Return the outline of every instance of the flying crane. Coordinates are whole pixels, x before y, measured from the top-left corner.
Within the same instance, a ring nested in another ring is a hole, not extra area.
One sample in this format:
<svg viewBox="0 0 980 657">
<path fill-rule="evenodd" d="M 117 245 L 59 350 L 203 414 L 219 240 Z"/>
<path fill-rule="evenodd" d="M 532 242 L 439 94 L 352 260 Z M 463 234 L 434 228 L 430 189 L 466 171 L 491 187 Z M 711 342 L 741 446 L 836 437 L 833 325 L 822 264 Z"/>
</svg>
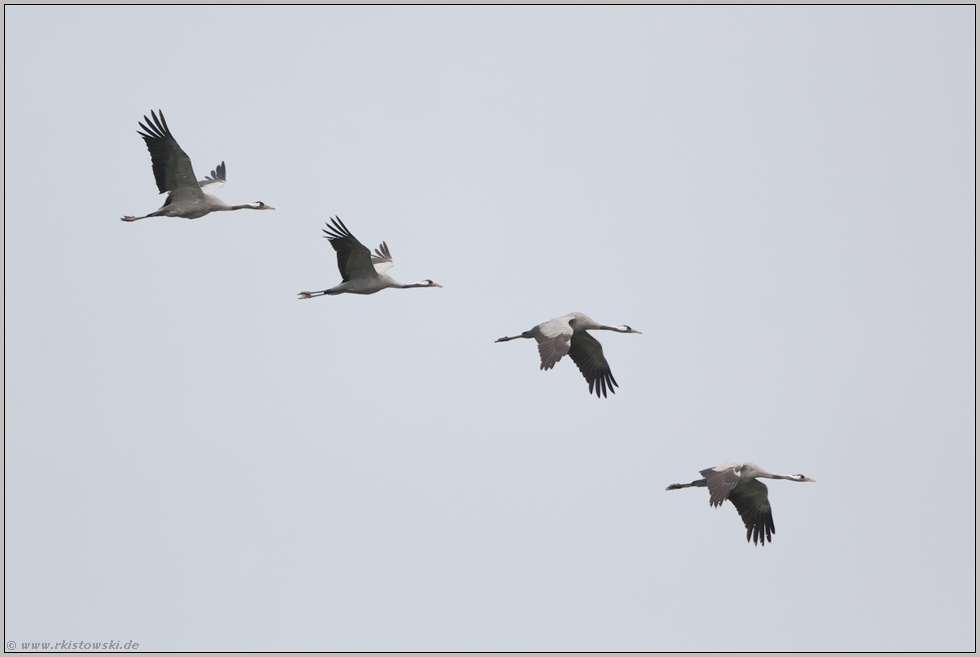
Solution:
<svg viewBox="0 0 980 657">
<path fill-rule="evenodd" d="M 384 273 L 394 265 L 387 243 L 383 241 L 374 254 L 354 237 L 338 217 L 333 217 L 323 232 L 336 252 L 338 268 L 342 277 L 341 283 L 329 289 L 313 292 L 305 291 L 299 293 L 299 299 L 308 299 L 319 296 L 347 293 L 367 295 L 375 293 L 387 288 L 405 289 L 442 286 L 428 279 L 412 284 L 401 284 Z"/>
<path fill-rule="evenodd" d="M 541 361 L 540 370 L 549 370 L 567 354 L 576 364 L 588 383 L 590 395 L 593 391 L 599 397 L 606 397 L 608 392 L 615 393 L 614 387 L 619 387 L 603 354 L 601 343 L 585 331 L 592 330 L 608 330 L 623 333 L 642 334 L 628 326 L 609 326 L 600 324 L 582 313 L 575 312 L 540 324 L 516 336 L 500 338 L 494 342 L 504 342 L 520 338 L 534 338 L 537 342 Z"/>
<path fill-rule="evenodd" d="M 779 479 L 801 482 L 812 482 L 816 481 L 800 474 L 790 475 L 779 475 L 770 473 L 753 463 L 733 461 L 700 471 L 703 478 L 687 484 L 672 484 L 665 490 L 673 490 L 691 487 L 708 487 L 710 506 L 719 507 L 727 499 L 734 505 L 745 525 L 747 541 L 751 540 L 756 545 L 772 541 L 772 535 L 775 531 L 767 486 L 758 478 Z"/>
<path fill-rule="evenodd" d="M 163 206 L 156 211 L 140 217 L 124 216 L 121 221 L 131 222 L 150 217 L 165 216 L 196 219 L 215 211 L 228 211 L 244 209 L 267 210 L 276 209 L 259 201 L 238 205 L 229 205 L 212 194 L 226 182 L 226 166 L 223 161 L 203 180 L 197 182 L 190 159 L 177 143 L 169 130 L 163 114 L 151 111 L 151 118 L 144 117 L 145 123 L 138 123 L 143 131 L 138 133 L 144 140 L 151 155 L 152 168 L 159 192 L 168 194 Z"/>
</svg>

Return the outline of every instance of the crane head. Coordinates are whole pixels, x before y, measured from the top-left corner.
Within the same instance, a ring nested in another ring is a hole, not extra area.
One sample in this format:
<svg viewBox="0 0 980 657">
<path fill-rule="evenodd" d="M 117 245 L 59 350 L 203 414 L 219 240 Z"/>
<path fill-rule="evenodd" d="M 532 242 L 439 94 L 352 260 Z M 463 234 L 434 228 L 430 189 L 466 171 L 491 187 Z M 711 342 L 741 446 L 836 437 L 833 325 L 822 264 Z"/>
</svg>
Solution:
<svg viewBox="0 0 980 657">
<path fill-rule="evenodd" d="M 437 287 L 442 288 L 442 286 L 429 279 L 426 279 L 417 284 L 420 287 Z"/>
<path fill-rule="evenodd" d="M 815 480 L 807 477 L 801 474 L 797 474 L 786 477 L 794 481 L 803 482 L 815 482 Z"/>
<path fill-rule="evenodd" d="M 257 202 L 252 202 L 247 204 L 249 208 L 260 210 L 275 210 L 275 207 L 269 206 L 264 203 L 260 201 L 255 201 Z"/>
<path fill-rule="evenodd" d="M 632 329 L 629 325 L 624 325 L 615 327 L 615 331 L 616 330 L 622 333 L 629 333 L 642 334 L 640 331 Z"/>
</svg>

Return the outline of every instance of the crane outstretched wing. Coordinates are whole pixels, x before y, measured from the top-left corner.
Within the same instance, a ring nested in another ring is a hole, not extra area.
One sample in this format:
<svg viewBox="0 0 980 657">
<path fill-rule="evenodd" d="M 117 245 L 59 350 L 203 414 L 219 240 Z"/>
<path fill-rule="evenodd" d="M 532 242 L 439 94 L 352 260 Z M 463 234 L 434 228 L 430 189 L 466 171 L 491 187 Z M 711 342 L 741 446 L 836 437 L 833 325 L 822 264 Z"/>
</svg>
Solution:
<svg viewBox="0 0 980 657">
<path fill-rule="evenodd" d="M 608 392 L 615 393 L 614 387 L 618 386 L 604 357 L 601 344 L 584 330 L 574 334 L 571 340 L 569 355 L 588 382 L 590 395 L 594 391 L 597 396 L 606 397 Z"/>
<path fill-rule="evenodd" d="M 730 492 L 737 486 L 740 480 L 741 465 L 731 467 L 725 467 L 721 469 L 711 468 L 700 471 L 700 474 L 705 477 L 709 493 L 709 499 L 711 506 L 719 506 L 727 499 L 729 499 Z"/>
<path fill-rule="evenodd" d="M 554 367 L 557 362 L 569 352 L 573 331 L 569 322 L 570 316 L 565 316 L 548 321 L 535 327 L 530 331 L 537 342 L 541 362 L 540 370 L 548 370 Z"/>
<path fill-rule="evenodd" d="M 201 189 L 205 194 L 212 194 L 218 189 L 224 185 L 226 181 L 226 169 L 225 162 L 221 162 L 215 169 L 211 171 L 210 175 L 205 176 L 205 180 L 197 181 Z"/>
<path fill-rule="evenodd" d="M 379 275 L 385 272 L 393 266 L 393 260 L 387 245 L 386 242 L 382 242 L 378 249 L 375 250 L 375 254 L 370 257 L 375 270 Z"/>
<path fill-rule="evenodd" d="M 377 276 L 378 274 L 373 264 L 370 250 L 357 240 L 338 217 L 334 217 L 330 220 L 334 223 L 327 222 L 327 228 L 323 230 L 337 254 L 338 267 L 344 282 L 359 278 L 369 278 Z"/>
<path fill-rule="evenodd" d="M 736 508 L 745 525 L 747 532 L 746 537 L 757 545 L 761 542 L 764 547 L 767 540 L 772 542 L 772 535 L 775 531 L 771 508 L 768 499 L 767 486 L 757 479 L 752 479 L 743 482 L 729 493 L 728 498 Z"/>
<path fill-rule="evenodd" d="M 173 195 L 191 197 L 204 195 L 195 177 L 190 159 L 177 143 L 171 134 L 161 110 L 158 117 L 156 112 L 151 111 L 151 118 L 144 116 L 145 123 L 138 123 L 144 132 L 137 132 L 144 140 L 151 155 L 153 173 L 160 193 L 169 192 Z"/>
</svg>

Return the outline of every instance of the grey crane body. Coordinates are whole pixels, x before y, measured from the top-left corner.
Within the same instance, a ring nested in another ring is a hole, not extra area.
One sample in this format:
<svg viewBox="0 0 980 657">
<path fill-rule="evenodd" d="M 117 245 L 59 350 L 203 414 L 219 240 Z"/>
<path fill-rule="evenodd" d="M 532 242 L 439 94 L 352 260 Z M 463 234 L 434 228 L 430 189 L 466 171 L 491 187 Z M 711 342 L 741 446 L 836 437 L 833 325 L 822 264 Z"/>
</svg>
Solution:
<svg viewBox="0 0 980 657">
<path fill-rule="evenodd" d="M 325 236 L 330 242 L 337 254 L 338 267 L 343 279 L 341 283 L 329 289 L 313 292 L 306 291 L 299 293 L 299 299 L 307 299 L 319 296 L 336 295 L 345 293 L 366 295 L 375 293 L 388 288 L 400 289 L 442 286 L 428 279 L 412 284 L 401 284 L 385 273 L 393 264 L 390 250 L 384 241 L 372 256 L 371 251 L 357 240 L 338 217 L 334 217 L 324 230 Z"/>
<path fill-rule="evenodd" d="M 576 364 L 588 383 L 590 395 L 594 390 L 597 397 L 606 397 L 608 392 L 615 393 L 614 387 L 619 387 L 603 354 L 601 343 L 585 331 L 592 330 L 608 330 L 624 333 L 642 334 L 626 325 L 618 326 L 603 325 L 583 314 L 574 312 L 538 325 L 520 335 L 500 338 L 495 342 L 504 342 L 520 338 L 536 339 L 541 360 L 540 370 L 549 370 L 567 354 Z"/>
<path fill-rule="evenodd" d="M 139 123 L 144 132 L 137 132 L 144 140 L 151 155 L 153 173 L 160 193 L 169 193 L 161 209 L 141 217 L 129 216 L 122 217 L 123 221 L 130 222 L 151 217 L 166 216 L 196 219 L 215 211 L 230 211 L 243 209 L 270 210 L 276 209 L 259 201 L 238 205 L 229 205 L 212 194 L 226 182 L 226 166 L 223 161 L 203 180 L 197 182 L 190 159 L 180 147 L 170 132 L 162 112 L 151 112 L 152 119 L 143 116 L 147 124 Z"/>
<path fill-rule="evenodd" d="M 747 540 L 764 546 L 767 540 L 771 542 L 775 530 L 767 487 L 759 478 L 780 479 L 801 482 L 812 482 L 816 481 L 801 474 L 789 475 L 772 474 L 753 463 L 732 461 L 699 472 L 704 478 L 685 484 L 673 484 L 667 487 L 667 491 L 691 487 L 708 487 L 710 505 L 716 507 L 721 506 L 726 499 L 734 505 L 745 525 L 747 532 Z"/>
</svg>

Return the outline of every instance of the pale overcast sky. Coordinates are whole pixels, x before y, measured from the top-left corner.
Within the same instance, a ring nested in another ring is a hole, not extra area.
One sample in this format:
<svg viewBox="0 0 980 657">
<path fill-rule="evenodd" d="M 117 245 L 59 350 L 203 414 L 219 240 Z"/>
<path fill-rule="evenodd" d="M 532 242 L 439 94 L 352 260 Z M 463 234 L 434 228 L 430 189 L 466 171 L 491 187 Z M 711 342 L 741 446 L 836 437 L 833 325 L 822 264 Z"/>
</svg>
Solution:
<svg viewBox="0 0 980 657">
<path fill-rule="evenodd" d="M 975 646 L 975 7 L 236 7 L 15 7 L 5 7 L 5 642 L 134 641 L 147 650 L 974 650 Z M 262 200 L 278 209 L 122 223 L 121 215 L 149 213 L 161 205 L 137 122 L 159 108 L 201 177 L 224 159 L 229 182 L 218 194 L 230 204 Z M 574 310 L 644 334 L 598 333 L 620 389 L 597 400 L 569 359 L 542 373 L 532 341 L 493 342 Z M 777 531 L 771 546 L 752 546 L 732 505 L 711 509 L 706 490 L 664 490 L 728 459 L 752 461 L 775 473 L 804 473 L 817 483 L 768 482 Z M 445 287 L 297 300 L 296 292 L 338 284 L 335 256 L 320 229 L 335 214 L 368 246 L 389 243 L 401 282 L 431 278 Z"/>
</svg>

